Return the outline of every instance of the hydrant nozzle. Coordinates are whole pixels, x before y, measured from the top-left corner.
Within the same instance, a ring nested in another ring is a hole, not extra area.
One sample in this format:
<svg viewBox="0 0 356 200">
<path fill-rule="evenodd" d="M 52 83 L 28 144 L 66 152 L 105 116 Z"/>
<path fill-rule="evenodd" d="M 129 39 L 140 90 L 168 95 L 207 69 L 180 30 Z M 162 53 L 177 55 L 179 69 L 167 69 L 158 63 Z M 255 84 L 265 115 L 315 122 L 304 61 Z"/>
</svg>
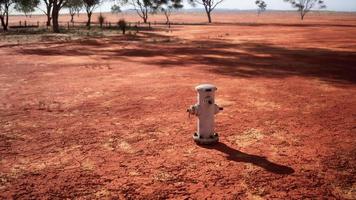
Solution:
<svg viewBox="0 0 356 200">
<path fill-rule="evenodd" d="M 198 94 L 198 103 L 189 107 L 187 111 L 190 115 L 194 115 L 198 117 L 197 132 L 193 136 L 194 141 L 199 144 L 212 144 L 218 142 L 219 140 L 218 134 L 214 132 L 214 115 L 218 113 L 224 109 L 215 104 L 215 91 L 218 89 L 214 85 L 208 84 L 202 84 L 195 88 Z"/>
</svg>

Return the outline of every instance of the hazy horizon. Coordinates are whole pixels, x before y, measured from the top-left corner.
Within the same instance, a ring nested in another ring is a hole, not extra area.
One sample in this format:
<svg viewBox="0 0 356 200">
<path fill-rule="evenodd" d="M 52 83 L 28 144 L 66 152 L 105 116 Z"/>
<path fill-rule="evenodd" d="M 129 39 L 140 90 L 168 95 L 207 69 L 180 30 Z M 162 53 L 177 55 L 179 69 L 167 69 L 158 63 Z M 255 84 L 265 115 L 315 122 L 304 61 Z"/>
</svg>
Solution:
<svg viewBox="0 0 356 200">
<path fill-rule="evenodd" d="M 217 9 L 221 9 L 242 10 L 250 10 L 257 9 L 257 7 L 255 3 L 255 0 L 224 0 L 222 3 L 217 6 Z M 325 0 L 327 7 L 325 10 L 332 11 L 345 11 L 349 12 L 356 11 L 356 0 Z M 267 4 L 267 10 L 296 10 L 296 9 L 292 7 L 290 3 L 287 3 L 282 0 L 264 0 Z M 106 11 L 110 11 L 111 5 L 113 5 L 113 3 L 105 3 L 102 7 L 97 9 L 96 11 L 100 11 L 104 12 Z M 192 7 L 186 0 L 184 0 L 184 8 L 186 9 L 197 8 L 203 8 L 201 5 L 197 4 L 196 7 Z M 130 7 L 129 6 L 125 6 L 122 10 L 130 9 Z"/>
<path fill-rule="evenodd" d="M 327 8 L 322 10 L 330 11 L 349 12 L 356 12 L 356 0 L 325 0 Z M 253 10 L 257 9 L 255 4 L 255 0 L 225 0 L 220 4 L 218 5 L 216 9 L 242 10 Z M 282 0 L 264 0 L 267 4 L 267 10 L 280 11 L 291 11 L 296 9 L 292 7 L 290 3 L 287 3 Z M 111 12 L 111 7 L 115 2 L 104 2 L 101 6 L 97 8 L 94 12 Z M 184 9 L 198 9 L 203 8 L 201 5 L 197 4 L 196 7 L 191 6 L 187 1 L 184 1 Z M 124 6 L 121 10 L 126 11 L 132 9 L 130 6 Z M 68 13 L 68 9 L 62 9 L 61 14 Z M 37 10 L 32 14 L 42 14 L 42 11 Z M 13 10 L 12 14 L 16 15 L 17 14 L 22 14 Z M 80 11 L 84 13 L 84 10 Z M 318 10 L 317 8 L 313 10 Z"/>
</svg>

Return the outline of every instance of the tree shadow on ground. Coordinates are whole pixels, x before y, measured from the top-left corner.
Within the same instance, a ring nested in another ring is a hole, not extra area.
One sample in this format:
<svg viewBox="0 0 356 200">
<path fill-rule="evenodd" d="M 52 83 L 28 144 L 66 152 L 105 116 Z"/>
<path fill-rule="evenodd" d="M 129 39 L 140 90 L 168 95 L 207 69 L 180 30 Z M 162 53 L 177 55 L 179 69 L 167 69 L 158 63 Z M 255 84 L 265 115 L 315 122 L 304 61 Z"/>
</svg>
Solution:
<svg viewBox="0 0 356 200">
<path fill-rule="evenodd" d="M 201 147 L 209 149 L 213 149 L 221 152 L 227 155 L 227 159 L 236 162 L 241 162 L 250 163 L 257 166 L 261 167 L 270 172 L 277 174 L 290 174 L 294 173 L 294 169 L 290 167 L 274 163 L 268 160 L 266 157 L 249 154 L 239 151 L 230 147 L 223 143 L 220 142 L 216 144 L 211 146 L 201 146 Z"/>
<path fill-rule="evenodd" d="M 225 22 L 220 23 L 218 22 L 213 25 L 222 25 L 237 26 L 241 26 L 260 27 L 269 27 L 273 26 L 278 27 L 303 27 L 318 28 L 331 27 L 350 28 L 355 28 L 356 26 L 356 25 L 350 24 L 343 24 L 319 23 L 275 23 L 266 23 L 248 22 L 228 23 L 223 23 Z"/>
<path fill-rule="evenodd" d="M 286 46 L 278 46 L 273 44 L 245 41 L 237 43 L 231 40 L 223 39 L 185 40 L 151 32 L 146 33 L 144 32 L 136 36 L 118 36 L 106 37 L 93 42 L 83 40 L 68 42 L 65 47 L 58 48 L 58 46 L 42 48 L 21 49 L 19 53 L 51 56 L 56 55 L 81 56 L 98 55 L 105 61 L 116 60 L 120 60 L 164 67 L 186 67 L 199 66 L 204 70 L 214 73 L 235 77 L 252 78 L 266 77 L 269 78 L 284 78 L 292 76 L 296 76 L 314 78 L 338 85 L 343 84 L 356 84 L 356 52 L 350 51 L 319 48 L 293 48 Z M 150 59 L 136 59 L 144 57 Z"/>
<path fill-rule="evenodd" d="M 250 78 L 260 77 L 277 78 L 283 78 L 291 76 L 298 76 L 315 78 L 332 83 L 356 84 L 356 52 L 315 48 L 301 48 L 295 49 L 263 43 L 246 42 L 236 43 L 226 40 L 201 40 L 197 41 L 190 41 L 183 43 L 151 44 L 140 44 L 137 48 L 133 48 L 122 50 L 113 50 L 108 58 L 111 59 L 120 57 L 128 59 L 131 57 L 148 57 L 161 56 L 158 58 L 147 60 L 146 64 L 157 65 L 163 67 L 184 67 L 182 66 L 190 67 L 194 65 L 203 65 L 205 70 L 216 73 L 231 76 Z"/>
</svg>

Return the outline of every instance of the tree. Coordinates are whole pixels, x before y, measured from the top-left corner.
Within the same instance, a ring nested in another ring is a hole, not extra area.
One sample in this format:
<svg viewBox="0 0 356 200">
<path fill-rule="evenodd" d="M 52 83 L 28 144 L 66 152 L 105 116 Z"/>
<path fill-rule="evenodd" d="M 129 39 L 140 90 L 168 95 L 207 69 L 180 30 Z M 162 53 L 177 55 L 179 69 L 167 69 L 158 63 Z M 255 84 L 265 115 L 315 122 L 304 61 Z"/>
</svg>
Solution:
<svg viewBox="0 0 356 200">
<path fill-rule="evenodd" d="M 127 24 L 125 20 L 124 19 L 120 19 L 118 23 L 119 29 L 121 29 L 123 34 L 124 36 L 126 31 L 127 25 Z"/>
<path fill-rule="evenodd" d="M 154 5 L 153 0 L 119 0 L 120 4 L 123 5 L 129 5 L 133 6 L 134 9 L 137 13 L 142 19 L 144 23 L 147 23 L 148 21 L 148 14 L 153 12 L 154 10 Z"/>
<path fill-rule="evenodd" d="M 105 17 L 100 13 L 100 15 L 98 17 L 98 21 L 100 25 L 101 30 L 103 27 L 103 25 L 105 21 Z"/>
<path fill-rule="evenodd" d="M 74 23 L 74 15 L 79 13 L 80 11 L 83 7 L 83 1 L 81 0 L 68 0 L 68 1 L 65 5 L 66 8 L 68 8 L 70 16 L 71 16 L 71 22 Z"/>
<path fill-rule="evenodd" d="M 4 31 L 6 31 L 8 30 L 8 26 L 9 16 L 10 6 L 14 3 L 16 3 L 12 0 L 0 0 L 0 18 L 1 24 L 2 26 Z"/>
<path fill-rule="evenodd" d="M 324 4 L 324 0 L 285 0 L 283 1 L 291 3 L 293 7 L 297 8 L 299 13 L 300 13 L 301 19 L 302 20 L 303 20 L 306 14 L 313 8 L 318 5 L 320 10 L 321 9 L 326 8 L 326 5 Z"/>
<path fill-rule="evenodd" d="M 111 11 L 114 15 L 116 13 L 120 13 L 121 11 L 121 7 L 118 5 L 114 5 L 111 7 Z"/>
<path fill-rule="evenodd" d="M 59 14 L 60 10 L 69 3 L 71 3 L 72 0 L 44 0 L 46 4 L 48 9 L 53 11 L 51 16 L 52 20 L 52 24 L 53 32 L 58 33 L 60 32 L 59 27 L 59 20 L 58 22 Z M 90 17 L 88 20 L 90 26 L 90 22 L 91 16 L 93 11 L 99 3 L 95 3 L 98 2 L 100 2 L 100 0 L 83 0 L 84 7 L 85 7 L 89 17 Z M 47 16 L 48 14 L 50 12 L 47 12 Z"/>
<path fill-rule="evenodd" d="M 89 29 L 90 28 L 91 22 L 91 17 L 93 12 L 101 2 L 101 0 L 83 0 L 84 7 L 87 14 L 88 19 L 86 25 Z"/>
<path fill-rule="evenodd" d="M 255 3 L 258 7 L 258 15 L 260 15 L 260 13 L 264 12 L 266 10 L 267 4 L 262 0 L 256 0 Z"/>
<path fill-rule="evenodd" d="M 154 10 L 158 10 L 164 14 L 166 18 L 166 24 L 168 24 L 170 23 L 170 19 L 169 19 L 173 10 L 178 9 L 179 9 L 183 8 L 183 4 L 182 0 L 155 0 L 154 3 Z"/>
<path fill-rule="evenodd" d="M 208 19 L 209 23 L 212 23 L 211 14 L 211 13 L 216 7 L 218 5 L 224 1 L 222 0 L 189 0 L 189 1 L 194 7 L 197 4 L 203 5 L 205 9 Z"/>
<path fill-rule="evenodd" d="M 52 22 L 52 26 L 53 32 L 58 33 L 59 31 L 59 21 L 58 23 L 59 12 L 66 4 L 68 0 L 43 0 L 43 1 L 45 5 L 46 9 L 44 10 L 39 6 L 36 7 L 43 12 L 47 17 L 47 26 L 51 26 L 51 22 Z"/>
<path fill-rule="evenodd" d="M 39 6 L 36 7 L 40 10 L 46 15 L 47 19 L 46 25 L 49 26 L 51 26 L 52 15 L 53 1 L 54 0 L 43 0 L 43 1 L 45 5 L 45 10 L 44 10 Z"/>
<path fill-rule="evenodd" d="M 28 14 L 34 12 L 36 7 L 39 5 L 40 1 L 41 0 L 18 0 L 15 5 L 14 7 L 16 11 L 23 12 L 27 18 Z"/>
<path fill-rule="evenodd" d="M 60 9 L 61 10 L 67 2 L 67 0 L 51 0 L 53 1 L 52 14 L 52 24 L 53 32 L 58 33 L 60 32 L 59 27 L 59 21 L 58 21 Z"/>
<path fill-rule="evenodd" d="M 9 16 L 10 10 L 14 4 L 14 8 L 18 11 L 23 12 L 26 14 L 27 17 L 27 13 L 32 12 L 33 12 L 35 7 L 39 4 L 39 0 L 0 0 L 0 20 L 4 31 L 7 31 L 8 29 Z"/>
</svg>

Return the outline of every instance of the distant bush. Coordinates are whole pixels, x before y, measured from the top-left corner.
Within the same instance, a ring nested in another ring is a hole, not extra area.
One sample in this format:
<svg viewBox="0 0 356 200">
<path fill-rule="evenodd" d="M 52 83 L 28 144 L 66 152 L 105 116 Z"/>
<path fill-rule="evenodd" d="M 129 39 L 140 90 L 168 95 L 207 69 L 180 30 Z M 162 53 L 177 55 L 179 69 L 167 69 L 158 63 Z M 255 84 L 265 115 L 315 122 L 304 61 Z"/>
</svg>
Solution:
<svg viewBox="0 0 356 200">
<path fill-rule="evenodd" d="M 105 21 L 105 17 L 104 16 L 100 14 L 98 17 L 98 21 L 100 25 L 101 29 L 102 28 Z"/>
<path fill-rule="evenodd" d="M 119 29 L 122 30 L 122 33 L 125 34 L 127 26 L 127 22 L 123 19 L 120 19 L 118 22 Z"/>
</svg>

